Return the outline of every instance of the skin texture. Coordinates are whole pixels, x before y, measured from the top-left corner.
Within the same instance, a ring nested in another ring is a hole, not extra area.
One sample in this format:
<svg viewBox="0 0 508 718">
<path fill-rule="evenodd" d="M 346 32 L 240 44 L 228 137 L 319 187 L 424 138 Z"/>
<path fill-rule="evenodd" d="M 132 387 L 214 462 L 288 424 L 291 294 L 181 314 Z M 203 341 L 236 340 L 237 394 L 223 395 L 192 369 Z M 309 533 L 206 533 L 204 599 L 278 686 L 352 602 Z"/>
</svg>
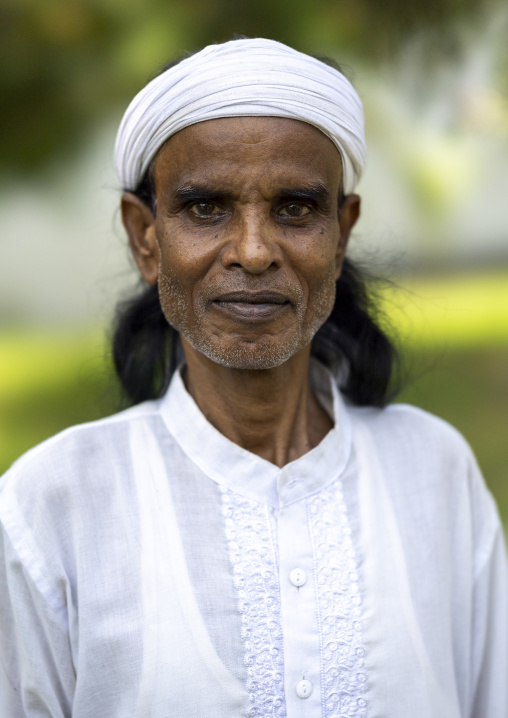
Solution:
<svg viewBox="0 0 508 718">
<path fill-rule="evenodd" d="M 154 163 L 156 215 L 134 195 L 126 192 L 122 199 L 122 215 L 134 257 L 142 275 L 149 284 L 158 283 L 162 309 L 169 322 L 179 330 L 187 363 L 186 386 L 209 421 L 229 439 L 281 467 L 315 447 L 331 428 L 331 421 L 314 398 L 307 382 L 311 340 L 331 312 L 349 233 L 359 215 L 359 197 L 350 195 L 342 202 L 339 219 L 338 202 L 341 195 L 341 159 L 331 140 L 313 126 L 291 119 L 266 117 L 213 119 L 184 129 L 169 139 L 159 152 Z"/>
</svg>

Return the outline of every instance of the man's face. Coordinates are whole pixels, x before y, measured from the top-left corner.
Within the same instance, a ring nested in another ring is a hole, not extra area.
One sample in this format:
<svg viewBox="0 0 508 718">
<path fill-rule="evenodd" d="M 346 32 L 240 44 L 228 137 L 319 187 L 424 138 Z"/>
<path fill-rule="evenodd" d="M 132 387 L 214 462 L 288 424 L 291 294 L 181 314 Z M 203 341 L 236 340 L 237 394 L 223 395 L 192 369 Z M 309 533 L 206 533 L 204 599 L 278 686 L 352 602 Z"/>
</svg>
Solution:
<svg viewBox="0 0 508 718">
<path fill-rule="evenodd" d="M 162 309 L 169 323 L 179 331 L 185 343 L 221 365 L 239 369 L 268 369 L 280 365 L 306 346 L 331 312 L 335 296 L 335 282 L 340 273 L 349 226 L 342 234 L 337 210 L 341 183 L 341 161 L 337 149 L 323 133 L 308 124 L 290 119 L 261 117 L 213 119 L 183 129 L 167 142 L 157 157 L 154 168 L 157 208 L 153 230 L 158 249 L 158 283 Z"/>
</svg>

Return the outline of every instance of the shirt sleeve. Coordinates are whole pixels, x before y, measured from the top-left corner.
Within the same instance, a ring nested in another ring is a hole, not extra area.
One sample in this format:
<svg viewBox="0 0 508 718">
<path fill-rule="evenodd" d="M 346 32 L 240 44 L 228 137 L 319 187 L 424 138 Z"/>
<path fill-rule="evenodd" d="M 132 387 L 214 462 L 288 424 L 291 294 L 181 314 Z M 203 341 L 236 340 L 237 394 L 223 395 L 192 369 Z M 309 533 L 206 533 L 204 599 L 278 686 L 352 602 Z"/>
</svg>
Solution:
<svg viewBox="0 0 508 718">
<path fill-rule="evenodd" d="M 30 545 L 15 546 L 17 537 L 12 541 L 4 525 L 0 522 L 0 716 L 22 718 L 70 718 L 75 678 L 65 614 L 43 589 L 45 568 L 37 555 L 30 555 Z"/>
<path fill-rule="evenodd" d="M 505 540 L 500 526 L 494 537 L 491 549 L 475 581 L 473 600 L 473 619 L 472 634 L 473 638 L 472 669 L 474 691 L 471 718 L 500 718 L 508 715 L 508 573 Z"/>
</svg>

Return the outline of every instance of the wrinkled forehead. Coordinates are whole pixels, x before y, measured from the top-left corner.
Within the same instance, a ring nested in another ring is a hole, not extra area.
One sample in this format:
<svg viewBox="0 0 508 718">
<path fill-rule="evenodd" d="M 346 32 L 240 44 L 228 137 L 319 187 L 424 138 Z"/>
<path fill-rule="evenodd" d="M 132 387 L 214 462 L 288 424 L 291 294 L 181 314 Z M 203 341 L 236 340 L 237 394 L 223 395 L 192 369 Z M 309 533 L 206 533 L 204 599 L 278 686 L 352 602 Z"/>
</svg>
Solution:
<svg viewBox="0 0 508 718">
<path fill-rule="evenodd" d="M 310 190 L 318 195 L 337 198 L 342 190 L 342 167 L 340 154 L 332 141 L 323 133 L 309 124 L 294 119 L 265 117 L 241 117 L 209 120 L 186 127 L 167 140 L 153 162 L 152 178 L 159 196 L 199 189 L 210 194 L 223 192 L 230 195 L 253 192 L 267 197 L 293 190 Z"/>
<path fill-rule="evenodd" d="M 340 169 L 342 165 L 341 155 L 335 144 L 323 132 L 311 125 L 299 120 L 275 117 L 240 117 L 211 119 L 190 125 L 171 136 L 162 146 L 154 159 L 154 163 L 174 162 L 178 156 L 182 161 L 199 159 L 203 164 L 210 160 L 224 160 L 243 161 L 259 157 L 272 160 L 273 164 L 291 159 L 297 164 L 306 164 L 314 157 L 322 158 L 326 156 Z"/>
</svg>

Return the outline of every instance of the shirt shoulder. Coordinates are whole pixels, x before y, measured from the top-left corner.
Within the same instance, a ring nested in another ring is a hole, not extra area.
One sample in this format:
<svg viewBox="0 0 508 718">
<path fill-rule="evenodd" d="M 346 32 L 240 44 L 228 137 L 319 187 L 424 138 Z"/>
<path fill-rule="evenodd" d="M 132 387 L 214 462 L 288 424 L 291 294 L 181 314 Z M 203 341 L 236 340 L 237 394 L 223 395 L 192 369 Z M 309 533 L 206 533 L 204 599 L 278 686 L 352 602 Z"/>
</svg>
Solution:
<svg viewBox="0 0 508 718">
<path fill-rule="evenodd" d="M 418 407 L 402 404 L 392 404 L 383 409 L 367 407 L 352 407 L 350 412 L 353 419 L 366 426 L 376 444 L 384 448 L 396 458 L 413 464 L 417 461 L 428 462 L 436 462 L 441 465 L 451 462 L 462 464 L 475 459 L 470 446 L 462 434 L 448 422 Z"/>
<path fill-rule="evenodd" d="M 387 476 L 396 483 L 394 490 L 417 493 L 438 487 L 440 496 L 447 492 L 454 496 L 457 492 L 468 491 L 473 494 L 486 491 L 485 484 L 472 449 L 462 434 L 448 422 L 422 409 L 406 404 L 393 404 L 383 409 L 369 408 L 354 408 L 351 412 L 352 420 L 360 423 L 368 432 Z"/>
<path fill-rule="evenodd" d="M 80 464 L 83 458 L 90 458 L 90 451 L 103 453 L 105 458 L 115 453 L 115 445 L 109 440 L 112 435 L 118 436 L 127 433 L 132 422 L 144 420 L 159 413 L 159 401 L 147 401 L 104 418 L 94 421 L 72 426 L 47 439 L 29 450 L 16 460 L 0 479 L 0 495 L 9 486 L 21 476 L 50 466 L 55 468 L 70 460 Z"/>
<path fill-rule="evenodd" d="M 472 449 L 462 434 L 448 422 L 424 410 L 405 404 L 393 404 L 383 409 L 353 408 L 351 414 L 353 422 L 358 421 L 369 433 L 387 488 L 402 522 L 408 522 L 410 532 L 419 522 L 422 527 L 421 535 L 428 535 L 430 531 L 465 544 L 469 535 L 475 547 L 477 571 L 481 568 L 491 551 L 496 539 L 503 532 L 496 504 L 485 482 Z"/>
<path fill-rule="evenodd" d="M 158 419 L 158 401 L 141 404 L 101 420 L 70 427 L 30 450 L 16 461 L 0 480 L 0 536 L 5 533 L 25 567 L 35 577 L 48 574 L 71 576 L 80 545 L 96 542 L 104 528 L 113 524 L 113 518 L 120 514 L 129 515 L 129 507 L 135 504 L 136 488 L 131 463 L 130 430 L 134 422 L 150 422 Z"/>
<path fill-rule="evenodd" d="M 23 514 L 28 522 L 44 515 L 67 517 L 92 510 L 93 501 L 111 494 L 129 482 L 130 450 L 129 439 L 130 427 L 136 422 L 149 422 L 158 416 L 158 401 L 149 401 L 103 419 L 71 427 L 46 440 L 21 456 L 0 479 L 0 523 L 7 524 L 9 515 L 13 523 Z"/>
</svg>

